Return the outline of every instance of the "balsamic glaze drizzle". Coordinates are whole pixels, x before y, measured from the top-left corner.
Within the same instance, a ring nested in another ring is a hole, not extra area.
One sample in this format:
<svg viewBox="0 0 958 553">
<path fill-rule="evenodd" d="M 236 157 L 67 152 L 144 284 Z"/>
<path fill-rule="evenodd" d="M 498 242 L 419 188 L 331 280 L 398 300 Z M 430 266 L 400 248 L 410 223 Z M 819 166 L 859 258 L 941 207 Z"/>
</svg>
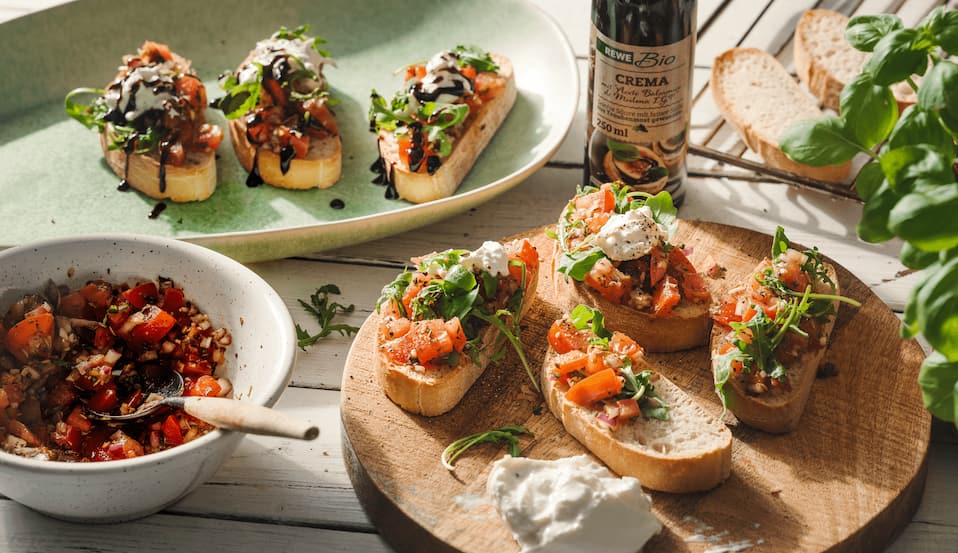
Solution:
<svg viewBox="0 0 958 553">
<path fill-rule="evenodd" d="M 345 202 L 341 199 L 336 198 L 331 201 L 329 205 L 333 209 L 339 210 L 345 208 Z"/>
<path fill-rule="evenodd" d="M 156 204 L 153 209 L 148 216 L 149 219 L 157 219 L 162 212 L 167 208 L 167 204 L 161 201 Z"/>
<path fill-rule="evenodd" d="M 281 149 L 280 154 L 280 167 L 281 171 L 284 175 L 288 172 L 291 162 L 295 158 L 296 154 L 295 149 L 291 145 L 287 145 Z"/>
<path fill-rule="evenodd" d="M 247 177 L 246 182 L 246 187 L 256 187 L 265 183 L 261 176 L 258 167 L 258 160 L 259 150 L 257 148 L 253 158 L 252 167 Z"/>
</svg>

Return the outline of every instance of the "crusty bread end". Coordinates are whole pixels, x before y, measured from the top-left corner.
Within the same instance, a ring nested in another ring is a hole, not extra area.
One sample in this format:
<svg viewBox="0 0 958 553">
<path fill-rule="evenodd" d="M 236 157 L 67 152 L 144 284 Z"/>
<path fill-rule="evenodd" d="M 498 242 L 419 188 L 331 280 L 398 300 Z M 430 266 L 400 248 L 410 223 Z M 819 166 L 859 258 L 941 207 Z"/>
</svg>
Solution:
<svg viewBox="0 0 958 553">
<path fill-rule="evenodd" d="M 453 194 L 509 113 L 517 96 L 517 91 L 513 66 L 509 59 L 499 54 L 490 54 L 499 67 L 499 74 L 505 81 L 503 90 L 493 99 L 482 104 L 461 135 L 455 140 L 451 154 L 444 160 L 438 170 L 431 175 L 427 173 L 415 173 L 399 168 L 399 151 L 395 133 L 388 131 L 379 131 L 379 151 L 389 169 L 392 181 L 400 198 L 415 203 L 421 203 L 447 197 Z"/>
<path fill-rule="evenodd" d="M 668 406 L 669 419 L 664 421 L 650 418 L 639 417 L 612 429 L 598 420 L 592 410 L 580 406 L 564 398 L 568 386 L 550 377 L 550 370 L 556 359 L 556 353 L 551 349 L 544 359 L 541 375 L 541 386 L 551 412 L 561 422 L 568 432 L 619 475 L 637 477 L 644 487 L 660 491 L 679 493 L 703 491 L 713 488 L 729 477 L 731 470 L 731 432 L 720 420 L 710 415 L 687 394 L 666 378 L 656 373 L 652 381 L 656 393 Z"/>
<path fill-rule="evenodd" d="M 127 154 L 121 149 L 110 149 L 109 126 L 100 136 L 101 145 L 106 161 L 116 175 L 127 182 L 131 187 L 155 199 L 168 199 L 175 202 L 188 202 L 205 200 L 213 194 L 217 185 L 215 152 L 189 154 L 184 165 L 178 166 L 166 164 L 163 168 L 165 175 L 162 188 L 160 176 L 161 166 L 158 156 L 149 154 Z"/>
<path fill-rule="evenodd" d="M 749 394 L 742 382 L 734 377 L 730 377 L 724 388 L 729 409 L 740 421 L 752 427 L 771 433 L 785 433 L 793 431 L 798 427 L 813 384 L 816 379 L 819 365 L 827 349 L 827 344 L 835 322 L 835 316 L 823 326 L 822 331 L 826 341 L 826 346 L 803 354 L 796 362 L 787 367 L 787 375 L 791 388 L 788 392 L 759 396 Z M 717 367 L 717 349 L 722 343 L 722 339 L 728 334 L 728 330 L 717 325 L 712 334 L 711 346 L 713 375 Z M 832 265 L 826 263 L 827 275 L 836 284 L 834 289 L 820 291 L 836 294 L 841 294 L 835 270 Z M 833 306 L 837 315 L 840 304 L 836 301 Z"/>
<path fill-rule="evenodd" d="M 735 127 L 747 145 L 762 157 L 767 165 L 797 174 L 826 181 L 844 181 L 849 175 L 850 163 L 818 167 L 798 163 L 789 159 L 779 147 L 779 139 L 788 126 L 797 121 L 822 117 L 822 112 L 814 99 L 803 91 L 776 59 L 764 51 L 754 48 L 732 48 L 716 58 L 711 72 L 710 87 L 715 102 L 727 121 Z"/>
</svg>

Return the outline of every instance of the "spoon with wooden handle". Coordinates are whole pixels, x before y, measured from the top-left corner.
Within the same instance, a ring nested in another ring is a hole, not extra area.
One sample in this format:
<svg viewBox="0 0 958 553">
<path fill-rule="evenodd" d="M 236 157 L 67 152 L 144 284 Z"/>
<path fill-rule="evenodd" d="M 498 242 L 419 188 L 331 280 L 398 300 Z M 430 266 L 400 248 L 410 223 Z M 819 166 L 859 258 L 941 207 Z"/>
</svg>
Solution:
<svg viewBox="0 0 958 553">
<path fill-rule="evenodd" d="M 275 436 L 306 440 L 312 440 L 319 436 L 319 427 L 289 416 L 279 411 L 245 401 L 226 398 L 194 396 L 183 396 L 184 382 L 181 373 L 170 369 L 162 382 L 152 382 L 150 388 L 145 391 L 148 400 L 132 413 L 122 415 L 105 413 L 88 409 L 87 414 L 92 418 L 105 421 L 118 422 L 134 420 L 147 416 L 162 406 L 181 408 L 187 413 L 219 428 L 240 431 L 253 434 Z"/>
</svg>

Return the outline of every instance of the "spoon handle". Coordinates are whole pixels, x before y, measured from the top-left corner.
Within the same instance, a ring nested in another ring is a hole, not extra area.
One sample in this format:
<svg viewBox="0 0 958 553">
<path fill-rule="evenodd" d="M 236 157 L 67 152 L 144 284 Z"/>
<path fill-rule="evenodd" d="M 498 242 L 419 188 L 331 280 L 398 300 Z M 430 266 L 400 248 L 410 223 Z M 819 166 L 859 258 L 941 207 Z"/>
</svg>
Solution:
<svg viewBox="0 0 958 553">
<path fill-rule="evenodd" d="M 319 434 L 319 428 L 302 420 L 294 418 L 276 410 L 243 401 L 224 398 L 194 396 L 177 398 L 186 412 L 217 427 L 254 434 L 285 437 L 306 440 L 314 440 Z"/>
</svg>

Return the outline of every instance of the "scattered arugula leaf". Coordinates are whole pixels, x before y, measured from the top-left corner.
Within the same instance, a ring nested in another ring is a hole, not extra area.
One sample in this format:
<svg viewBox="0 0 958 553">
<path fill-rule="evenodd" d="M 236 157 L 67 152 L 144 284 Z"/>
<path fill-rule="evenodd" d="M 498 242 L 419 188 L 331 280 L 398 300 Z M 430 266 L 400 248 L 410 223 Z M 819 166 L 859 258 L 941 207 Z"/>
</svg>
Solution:
<svg viewBox="0 0 958 553">
<path fill-rule="evenodd" d="M 474 67 L 477 72 L 499 72 L 499 67 L 491 57 L 489 53 L 479 47 L 471 46 L 457 45 L 453 52 L 458 55 L 458 61 L 460 66 L 470 65 Z"/>
<path fill-rule="evenodd" d="M 534 438 L 534 434 L 522 425 L 509 425 L 495 429 L 470 435 L 459 439 L 453 442 L 443 450 L 441 457 L 442 464 L 448 471 L 453 471 L 456 459 L 473 446 L 480 443 L 506 443 L 510 456 L 517 457 L 521 455 L 518 436 L 527 435 Z"/>
<path fill-rule="evenodd" d="M 322 286 L 310 296 L 310 304 L 300 299 L 298 301 L 305 311 L 315 317 L 320 325 L 320 330 L 317 334 L 312 335 L 297 324 L 295 326 L 299 346 L 303 351 L 331 333 L 336 332 L 343 336 L 350 336 L 358 332 L 359 328 L 345 324 L 332 324 L 333 319 L 339 314 L 345 314 L 352 313 L 355 308 L 353 304 L 347 306 L 334 302 L 330 302 L 329 294 L 338 295 L 342 293 L 335 284 L 327 284 Z"/>
<path fill-rule="evenodd" d="M 866 164 L 855 180 L 858 191 L 865 203 L 857 230 L 859 237 L 867 242 L 882 242 L 897 237 L 906 241 L 900 253 L 902 263 L 923 272 L 911 295 L 903 317 L 902 335 L 908 337 L 922 333 L 936 351 L 925 360 L 919 380 L 928 409 L 940 419 L 958 421 L 952 408 L 941 408 L 943 397 L 953 395 L 958 373 L 958 280 L 958 267 L 949 261 L 951 251 L 958 247 L 958 184 L 953 164 L 958 136 L 958 65 L 945 54 L 958 54 L 958 11 L 939 5 L 913 28 L 906 28 L 895 15 L 863 16 L 850 19 L 845 36 L 854 47 L 873 54 L 854 83 L 870 83 L 866 91 L 844 90 L 841 117 L 799 122 L 781 137 L 782 148 L 795 161 L 818 166 L 846 161 L 862 150 L 878 162 Z M 885 105 L 891 83 L 906 82 L 917 94 L 917 103 L 900 114 Z M 832 148 L 835 144 L 817 140 L 828 128 L 841 127 L 843 140 L 850 141 L 855 147 Z M 920 87 L 913 75 L 924 75 Z"/>
<path fill-rule="evenodd" d="M 597 309 L 588 306 L 583 304 L 579 304 L 570 312 L 569 317 L 574 327 L 579 330 L 589 329 L 597 338 L 604 339 L 611 338 L 612 334 L 604 325 L 604 314 Z"/>
</svg>

